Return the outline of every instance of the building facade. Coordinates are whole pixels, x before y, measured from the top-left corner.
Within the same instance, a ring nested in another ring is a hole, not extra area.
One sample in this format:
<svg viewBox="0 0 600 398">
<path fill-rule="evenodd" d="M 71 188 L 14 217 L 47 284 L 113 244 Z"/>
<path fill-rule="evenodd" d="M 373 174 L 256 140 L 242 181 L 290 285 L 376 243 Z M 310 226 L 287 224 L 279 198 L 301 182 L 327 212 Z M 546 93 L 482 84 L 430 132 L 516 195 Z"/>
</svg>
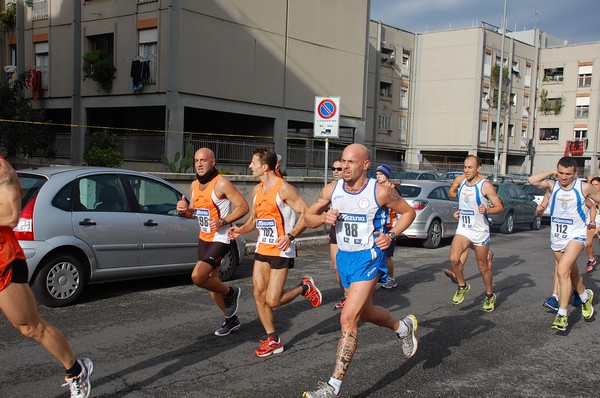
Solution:
<svg viewBox="0 0 600 398">
<path fill-rule="evenodd" d="M 491 174 L 496 163 L 498 173 L 529 173 L 554 167 L 557 158 L 567 153 L 576 157 L 584 170 L 597 175 L 599 150 L 600 80 L 593 76 L 600 58 L 600 42 L 573 46 L 540 31 L 506 32 L 486 23 L 469 28 L 416 34 L 369 19 L 369 2 L 361 0 L 134 0 L 128 1 L 106 0 L 3 0 L 3 12 L 16 3 L 16 21 L 0 34 L 0 61 L 8 81 L 18 71 L 28 71 L 37 78 L 31 92 L 36 107 L 43 108 L 56 133 L 58 160 L 80 165 L 91 131 L 107 128 L 116 133 L 125 159 L 139 169 L 162 170 L 161 155 L 173 159 L 186 143 L 214 148 L 220 163 L 233 172 L 243 172 L 254 148 L 273 144 L 291 174 L 320 175 L 325 160 L 323 139 L 313 139 L 314 96 L 341 96 L 340 137 L 331 141 L 329 159 L 335 159 L 347 143 L 360 142 L 370 147 L 374 163 L 390 163 L 394 169 L 461 169 L 464 157 L 471 153 L 483 158 L 485 172 Z"/>
</svg>

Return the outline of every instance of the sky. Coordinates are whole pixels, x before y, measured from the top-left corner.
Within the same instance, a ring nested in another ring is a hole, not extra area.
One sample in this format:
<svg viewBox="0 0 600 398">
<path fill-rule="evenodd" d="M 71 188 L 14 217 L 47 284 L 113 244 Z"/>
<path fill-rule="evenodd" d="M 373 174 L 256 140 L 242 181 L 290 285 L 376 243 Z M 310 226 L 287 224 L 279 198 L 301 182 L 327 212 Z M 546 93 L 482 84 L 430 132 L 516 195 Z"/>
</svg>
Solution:
<svg viewBox="0 0 600 398">
<path fill-rule="evenodd" d="M 480 25 L 482 21 L 501 28 L 504 9 L 504 0 L 370 0 L 371 6 L 370 19 L 414 33 L 465 28 Z M 600 41 L 600 0 L 507 0 L 507 31 L 519 31 L 537 28 L 559 39 L 567 40 L 570 45 Z"/>
</svg>

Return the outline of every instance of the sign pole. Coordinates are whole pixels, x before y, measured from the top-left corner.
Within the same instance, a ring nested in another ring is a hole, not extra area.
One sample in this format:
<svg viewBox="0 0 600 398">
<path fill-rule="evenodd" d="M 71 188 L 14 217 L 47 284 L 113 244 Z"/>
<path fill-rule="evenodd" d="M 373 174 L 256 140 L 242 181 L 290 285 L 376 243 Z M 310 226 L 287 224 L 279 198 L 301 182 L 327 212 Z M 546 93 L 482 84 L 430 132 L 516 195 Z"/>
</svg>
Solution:
<svg viewBox="0 0 600 398">
<path fill-rule="evenodd" d="M 328 181 L 328 159 L 329 143 L 329 139 L 327 138 L 325 138 L 325 156 L 324 175 L 324 186 L 327 185 Z"/>
</svg>

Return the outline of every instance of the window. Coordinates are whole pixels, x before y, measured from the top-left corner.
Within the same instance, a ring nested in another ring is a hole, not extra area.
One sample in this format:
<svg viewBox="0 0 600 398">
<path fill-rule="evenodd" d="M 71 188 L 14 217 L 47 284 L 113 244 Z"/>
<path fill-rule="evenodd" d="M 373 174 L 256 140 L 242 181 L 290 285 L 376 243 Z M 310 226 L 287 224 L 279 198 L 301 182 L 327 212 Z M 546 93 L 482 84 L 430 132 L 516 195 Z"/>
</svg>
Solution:
<svg viewBox="0 0 600 398">
<path fill-rule="evenodd" d="M 514 61 L 512 64 L 512 68 L 511 72 L 516 75 L 518 75 L 520 74 L 519 65 L 518 61 Z"/>
<path fill-rule="evenodd" d="M 587 97 L 577 97 L 576 100 L 576 109 L 575 118 L 588 118 L 589 113 L 590 97 L 585 96 Z"/>
<path fill-rule="evenodd" d="M 392 83 L 380 82 L 380 96 L 383 97 L 392 97 L 391 89 L 392 89 Z"/>
<path fill-rule="evenodd" d="M 10 53 L 11 65 L 17 65 L 17 49 L 16 44 L 11 44 L 10 47 Z"/>
<path fill-rule="evenodd" d="M 41 71 L 42 81 L 42 88 L 47 90 L 48 86 L 48 69 L 49 47 L 48 42 L 43 42 L 39 43 L 35 43 L 34 47 L 35 49 L 35 68 Z"/>
<path fill-rule="evenodd" d="M 574 140 L 583 140 L 587 139 L 587 129 L 579 128 L 574 130 L 574 137 L 573 135 Z"/>
<path fill-rule="evenodd" d="M 487 132 L 488 124 L 487 120 L 481 120 L 480 123 L 480 128 L 479 143 L 482 144 L 486 144 L 487 142 Z"/>
<path fill-rule="evenodd" d="M 378 120 L 378 129 L 386 131 L 386 132 L 391 131 L 391 116 L 389 116 L 379 115 Z"/>
<path fill-rule="evenodd" d="M 135 176 L 126 176 L 132 188 L 138 204 L 140 212 L 147 213 L 167 215 L 178 216 L 178 213 L 176 209 L 177 203 L 180 199 L 178 193 L 171 188 L 157 181 L 147 178 Z"/>
<path fill-rule="evenodd" d="M 559 138 L 559 129 L 557 128 L 540 128 L 540 140 L 558 140 Z"/>
<path fill-rule="evenodd" d="M 482 97 L 481 106 L 482 110 L 488 110 L 489 108 L 489 88 L 484 87 L 482 90 Z"/>
<path fill-rule="evenodd" d="M 544 76 L 543 80 L 544 82 L 557 81 L 562 82 L 564 78 L 564 68 L 560 67 L 558 68 L 550 68 L 544 69 Z"/>
<path fill-rule="evenodd" d="M 592 73 L 593 67 L 592 65 L 585 65 L 583 66 L 579 66 L 578 75 L 578 87 L 587 87 L 591 86 Z"/>
<path fill-rule="evenodd" d="M 521 139 L 520 147 L 522 148 L 526 148 L 528 143 L 527 136 L 527 128 L 526 126 L 522 126 Z"/>
<path fill-rule="evenodd" d="M 104 34 L 92 36 L 88 36 L 88 40 L 89 46 L 90 51 L 101 51 L 104 57 L 114 63 L 114 35 L 111 33 L 108 34 Z"/>
<path fill-rule="evenodd" d="M 142 58 L 142 62 L 147 62 L 148 70 L 148 76 L 147 83 L 155 83 L 157 74 L 157 57 L 158 53 L 157 49 L 158 45 L 158 31 L 156 27 L 152 29 L 138 30 L 138 40 L 139 44 L 138 51 L 138 55 Z"/>
<path fill-rule="evenodd" d="M 405 88 L 401 88 L 400 91 L 400 107 L 403 108 L 408 108 L 408 90 Z"/>
<path fill-rule="evenodd" d="M 516 94 L 512 93 L 510 95 L 510 100 L 511 106 L 516 107 L 517 103 L 517 98 Z"/>
<path fill-rule="evenodd" d="M 491 60 L 492 56 L 491 53 L 487 53 L 487 51 L 484 55 L 484 66 L 483 73 L 485 77 L 490 77 L 491 75 Z"/>
<path fill-rule="evenodd" d="M 399 118 L 399 130 L 402 131 L 406 131 L 407 123 L 407 119 L 405 118 Z"/>
<path fill-rule="evenodd" d="M 409 75 L 410 67 L 410 52 L 406 51 L 403 51 L 402 58 L 402 63 L 401 72 L 403 76 L 407 76 Z"/>
<path fill-rule="evenodd" d="M 524 82 L 525 87 L 530 87 L 531 81 L 531 75 L 532 69 L 531 65 L 526 65 L 525 73 L 525 77 Z"/>
<path fill-rule="evenodd" d="M 77 184 L 76 189 L 78 196 L 73 204 L 73 209 L 76 210 L 117 211 L 128 211 L 128 205 L 124 190 L 117 175 L 96 175 L 90 177 L 82 178 Z"/>
<path fill-rule="evenodd" d="M 510 124 L 509 125 L 509 137 L 514 138 L 514 125 Z"/>
<path fill-rule="evenodd" d="M 33 0 L 31 5 L 32 7 L 32 11 L 33 19 L 36 20 L 43 19 L 47 19 L 48 17 L 48 1 L 46 0 Z"/>
</svg>

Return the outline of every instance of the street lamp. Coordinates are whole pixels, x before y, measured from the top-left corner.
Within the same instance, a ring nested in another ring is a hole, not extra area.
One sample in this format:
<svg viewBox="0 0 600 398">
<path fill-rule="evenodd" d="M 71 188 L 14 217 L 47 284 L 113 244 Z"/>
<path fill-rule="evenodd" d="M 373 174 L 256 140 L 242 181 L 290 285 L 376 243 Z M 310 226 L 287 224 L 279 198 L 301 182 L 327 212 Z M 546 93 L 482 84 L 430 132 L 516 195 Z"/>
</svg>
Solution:
<svg viewBox="0 0 600 398">
<path fill-rule="evenodd" d="M 503 82 L 504 62 L 504 50 L 506 27 L 507 4 L 507 0 L 504 0 L 504 13 L 502 23 L 502 34 L 501 51 L 498 84 L 497 114 L 496 127 L 495 141 L 494 162 L 494 169 L 493 180 L 496 181 L 497 180 L 499 164 L 499 144 L 500 128 L 500 124 L 502 105 L 502 86 Z"/>
</svg>

